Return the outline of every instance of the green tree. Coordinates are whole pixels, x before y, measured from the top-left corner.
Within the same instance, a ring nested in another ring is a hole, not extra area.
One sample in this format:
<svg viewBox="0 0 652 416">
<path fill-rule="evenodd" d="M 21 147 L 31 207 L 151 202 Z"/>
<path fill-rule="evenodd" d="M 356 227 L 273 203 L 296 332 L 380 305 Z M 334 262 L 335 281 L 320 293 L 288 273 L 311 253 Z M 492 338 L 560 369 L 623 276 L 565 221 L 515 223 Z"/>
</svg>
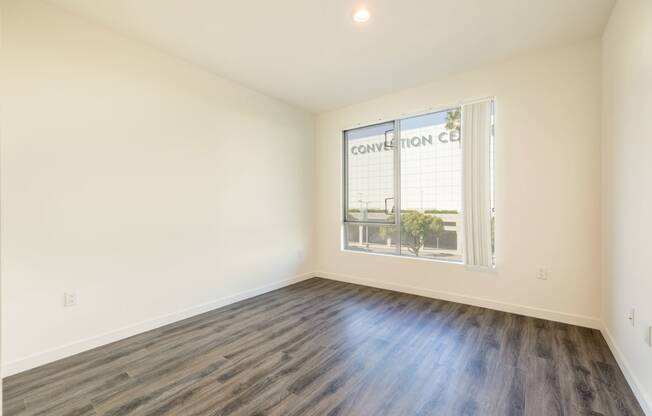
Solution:
<svg viewBox="0 0 652 416">
<path fill-rule="evenodd" d="M 423 247 L 425 238 L 428 234 L 438 234 L 442 232 L 444 228 L 442 218 L 435 216 L 413 211 L 401 215 L 401 226 L 402 236 L 409 251 L 418 257 L 420 251 Z"/>
<path fill-rule="evenodd" d="M 446 118 L 446 122 L 445 127 L 449 130 L 456 130 L 459 132 L 461 129 L 461 111 L 458 109 L 452 110 L 447 112 Z"/>
<path fill-rule="evenodd" d="M 443 231 L 444 227 L 442 219 L 436 216 L 414 211 L 409 211 L 401 214 L 401 232 L 402 242 L 413 255 L 419 256 L 420 251 L 423 247 L 426 236 L 430 234 L 437 235 Z M 386 225 L 379 228 L 380 235 L 384 238 L 389 238 L 393 236 L 395 232 L 395 226 L 391 225 Z"/>
</svg>

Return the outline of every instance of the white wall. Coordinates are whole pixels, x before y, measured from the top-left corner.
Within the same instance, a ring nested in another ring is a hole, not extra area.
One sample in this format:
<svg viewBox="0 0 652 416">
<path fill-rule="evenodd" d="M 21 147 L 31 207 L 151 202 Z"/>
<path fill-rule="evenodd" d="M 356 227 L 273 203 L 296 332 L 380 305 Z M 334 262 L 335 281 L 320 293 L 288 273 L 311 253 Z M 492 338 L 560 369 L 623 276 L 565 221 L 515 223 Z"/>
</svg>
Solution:
<svg viewBox="0 0 652 416">
<path fill-rule="evenodd" d="M 1 266 L 2 258 L 2 242 L 0 237 L 0 404 L 4 403 L 3 400 L 3 383 L 1 371 L 2 356 L 2 283 L 2 270 Z M 0 51 L 2 50 L 3 44 L 3 36 L 2 38 L 3 30 L 3 9 L 0 4 Z M 0 145 L 2 141 L 2 124 L 1 111 L 0 114 Z M 0 202 L 0 219 L 2 214 L 2 208 Z M 0 406 L 0 416 L 3 414 L 2 406 Z M 2 231 L 1 219 L 0 220 L 0 235 Z M 1 167 L 0 169 L 0 183 L 1 181 Z M 0 184 L 0 197 L 1 195 L 1 182 Z M 2 61 L 0 59 L 0 65 L 2 65 Z M 2 107 L 0 103 L 0 112 Z M 1 144 L 0 146 L 0 152 L 1 150 Z M 1 103 L 1 97 L 0 100 Z"/>
<path fill-rule="evenodd" d="M 313 179 L 313 116 L 90 23 L 44 3 L 28 0 L 2 1 L 2 100 L 2 293 L 3 365 L 6 374 L 217 305 L 225 301 L 273 287 L 312 269 L 308 255 L 312 251 Z M 63 291 L 79 291 L 80 305 L 64 309 Z"/>
<path fill-rule="evenodd" d="M 650 267 L 652 228 L 652 3 L 648 0 L 626 0 L 617 3 L 603 36 L 603 251 L 604 271 L 603 294 L 603 317 L 609 338 L 630 379 L 630 384 L 638 391 L 641 404 L 647 407 L 648 414 L 652 414 L 652 347 L 646 344 L 646 330 L 652 323 L 652 274 Z M 636 308 L 635 328 L 626 318 L 630 308 Z"/>
<path fill-rule="evenodd" d="M 321 115 L 316 119 L 317 271 L 324 276 L 398 289 L 595 327 L 599 327 L 600 259 L 600 64 L 601 54 L 599 38 L 570 47 L 544 52 L 466 73 Z M 497 172 L 496 218 L 497 271 L 493 274 L 470 271 L 461 265 L 340 251 L 341 193 L 341 130 L 431 108 L 450 106 L 462 100 L 495 95 L 497 108 Z M 550 280 L 544 281 L 535 278 L 539 266 L 550 267 Z"/>
</svg>

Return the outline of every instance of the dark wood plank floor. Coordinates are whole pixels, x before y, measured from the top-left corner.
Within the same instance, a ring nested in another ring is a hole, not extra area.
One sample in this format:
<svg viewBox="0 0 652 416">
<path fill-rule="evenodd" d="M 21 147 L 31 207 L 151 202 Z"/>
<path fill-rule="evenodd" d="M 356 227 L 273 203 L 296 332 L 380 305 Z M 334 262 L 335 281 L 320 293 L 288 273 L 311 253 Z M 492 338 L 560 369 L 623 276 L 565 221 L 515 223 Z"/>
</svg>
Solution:
<svg viewBox="0 0 652 416">
<path fill-rule="evenodd" d="M 4 379 L 4 416 L 49 415 L 185 415 L 525 415 L 644 415 L 599 331 L 421 297 L 315 278 Z"/>
</svg>

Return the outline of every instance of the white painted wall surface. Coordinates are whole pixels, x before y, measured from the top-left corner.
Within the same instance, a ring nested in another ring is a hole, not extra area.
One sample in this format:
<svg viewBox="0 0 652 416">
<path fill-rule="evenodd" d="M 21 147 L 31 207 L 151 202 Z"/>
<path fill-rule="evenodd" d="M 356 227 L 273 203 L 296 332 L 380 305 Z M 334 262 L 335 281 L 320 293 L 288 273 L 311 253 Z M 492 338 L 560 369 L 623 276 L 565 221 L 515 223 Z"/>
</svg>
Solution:
<svg viewBox="0 0 652 416">
<path fill-rule="evenodd" d="M 455 300 L 591 326 L 599 327 L 600 259 L 600 106 L 601 58 L 600 39 L 594 39 L 566 48 L 543 52 L 413 88 L 318 116 L 316 121 L 317 271 L 322 275 Z M 460 101 L 486 96 L 496 96 L 497 126 L 496 173 L 497 272 L 488 274 L 468 270 L 461 265 L 340 251 L 341 199 L 341 133 L 343 129 L 435 108 L 447 107 Z M 549 281 L 536 280 L 538 266 L 550 268 Z"/>
<path fill-rule="evenodd" d="M 2 289 L 2 270 L 0 265 L 0 369 L 1 369 L 2 357 Z M 3 42 L 2 34 L 3 32 L 3 12 L 1 4 L 0 6 L 0 50 L 2 50 Z M 0 372 L 0 416 L 2 416 L 3 412 L 2 408 L 3 398 L 3 383 L 1 371 Z M 2 127 L 1 112 L 0 115 L 0 144 L 2 141 Z M 2 255 L 2 243 L 0 237 L 0 263 L 1 265 Z M 2 231 L 2 225 L 0 219 L 0 235 Z M 1 202 L 0 205 L 0 218 L 2 214 L 1 207 Z M 1 183 L 0 184 L 0 197 L 1 195 Z M 2 61 L 0 59 L 0 65 L 2 65 Z M 0 170 L 0 176 L 1 174 L 1 168 Z M 1 175 L 0 180 L 1 181 Z"/>
<path fill-rule="evenodd" d="M 48 4 L 29 0 L 2 0 L 2 172 L 2 346 L 4 371 L 10 373 L 131 333 L 273 287 L 312 269 L 309 257 L 313 235 L 313 116 L 85 21 Z M 63 308 L 63 291 L 78 291 L 79 306 Z"/>
<path fill-rule="evenodd" d="M 647 328 L 652 325 L 652 275 L 650 265 L 652 226 L 652 0 L 622 0 L 617 3 L 603 36 L 603 250 L 604 272 L 602 313 L 606 328 L 615 350 L 630 377 L 630 383 L 638 392 L 641 403 L 652 416 L 652 347 L 645 342 Z M 634 327 L 626 317 L 631 307 L 636 309 Z"/>
</svg>

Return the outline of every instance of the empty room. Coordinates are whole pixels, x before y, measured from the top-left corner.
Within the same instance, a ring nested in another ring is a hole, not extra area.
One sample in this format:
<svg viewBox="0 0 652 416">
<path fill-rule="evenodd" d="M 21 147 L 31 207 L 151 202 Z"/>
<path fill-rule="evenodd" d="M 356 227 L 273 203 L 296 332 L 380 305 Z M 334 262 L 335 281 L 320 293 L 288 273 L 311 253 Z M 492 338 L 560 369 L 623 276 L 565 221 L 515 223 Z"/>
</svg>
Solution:
<svg viewBox="0 0 652 416">
<path fill-rule="evenodd" d="M 652 230 L 652 0 L 276 0 L 0 0 L 0 312 L 1 416 L 652 416 Z"/>
</svg>

